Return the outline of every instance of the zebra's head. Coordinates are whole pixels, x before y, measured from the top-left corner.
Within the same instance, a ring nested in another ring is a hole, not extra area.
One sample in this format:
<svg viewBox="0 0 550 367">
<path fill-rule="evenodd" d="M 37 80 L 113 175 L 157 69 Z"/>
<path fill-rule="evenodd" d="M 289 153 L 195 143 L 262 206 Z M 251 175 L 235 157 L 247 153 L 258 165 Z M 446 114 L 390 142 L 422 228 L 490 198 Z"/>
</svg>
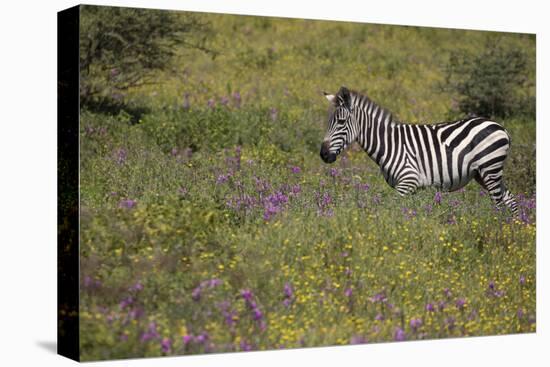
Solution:
<svg viewBox="0 0 550 367">
<path fill-rule="evenodd" d="M 336 95 L 324 93 L 326 98 L 333 104 L 329 114 L 328 128 L 321 146 L 320 156 L 325 163 L 333 163 L 338 155 L 357 138 L 357 133 L 358 129 L 356 120 L 353 114 L 353 109 L 350 92 L 346 87 L 341 87 L 339 91 Z"/>
</svg>

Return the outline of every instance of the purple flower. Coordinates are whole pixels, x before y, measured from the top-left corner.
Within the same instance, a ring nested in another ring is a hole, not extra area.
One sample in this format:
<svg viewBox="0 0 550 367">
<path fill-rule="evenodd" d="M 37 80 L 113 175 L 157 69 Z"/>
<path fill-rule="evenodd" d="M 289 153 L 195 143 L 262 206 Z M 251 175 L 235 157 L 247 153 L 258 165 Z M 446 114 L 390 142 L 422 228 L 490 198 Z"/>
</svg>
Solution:
<svg viewBox="0 0 550 367">
<path fill-rule="evenodd" d="M 195 337 L 195 341 L 200 344 L 201 344 L 208 340 L 208 334 L 205 332 L 202 333 Z"/>
<path fill-rule="evenodd" d="M 438 304 L 438 309 L 439 311 L 443 311 L 445 309 L 446 305 L 445 301 L 440 301 Z"/>
<path fill-rule="evenodd" d="M 221 312 L 223 313 L 225 320 L 226 324 L 230 327 L 232 328 L 235 325 L 236 321 L 236 312 L 234 311 L 225 311 Z"/>
<path fill-rule="evenodd" d="M 142 290 L 143 290 L 143 286 L 141 282 L 139 281 L 138 281 L 133 285 L 131 286 L 129 290 L 131 291 L 138 292 Z"/>
<path fill-rule="evenodd" d="M 413 331 L 416 332 L 418 328 L 422 325 L 422 320 L 419 318 L 412 318 L 410 321 L 410 326 Z"/>
<path fill-rule="evenodd" d="M 442 197 L 440 192 L 438 190 L 435 194 L 434 199 L 434 203 L 438 204 L 439 206 L 441 203 L 441 201 Z"/>
<path fill-rule="evenodd" d="M 519 277 L 519 281 L 520 285 L 525 285 L 526 283 L 526 279 L 524 275 L 522 275 Z"/>
<path fill-rule="evenodd" d="M 202 290 L 200 286 L 197 286 L 192 292 L 192 299 L 195 301 L 199 301 L 201 297 L 201 292 Z"/>
<path fill-rule="evenodd" d="M 453 225 L 457 223 L 455 215 L 450 215 L 447 220 L 447 224 Z"/>
<path fill-rule="evenodd" d="M 215 107 L 215 100 L 212 98 L 210 98 L 207 103 L 207 106 L 212 109 Z"/>
<path fill-rule="evenodd" d="M 276 206 L 269 202 L 265 204 L 264 209 L 264 213 L 263 218 L 265 221 L 269 221 L 272 217 L 280 211 L 280 209 Z"/>
<path fill-rule="evenodd" d="M 356 186 L 356 189 L 359 190 L 367 192 L 370 188 L 369 184 L 365 183 L 365 184 L 358 183 Z"/>
<path fill-rule="evenodd" d="M 435 307 L 434 304 L 430 303 L 427 303 L 425 307 L 425 310 L 429 312 L 433 312 L 435 311 Z"/>
<path fill-rule="evenodd" d="M 118 207 L 121 208 L 127 209 L 131 209 L 135 207 L 137 203 L 137 201 L 130 199 L 124 199 L 120 201 Z"/>
<path fill-rule="evenodd" d="M 263 314 L 259 308 L 254 308 L 252 312 L 253 312 L 253 319 L 257 321 L 262 319 L 263 318 Z"/>
<path fill-rule="evenodd" d="M 277 192 L 265 198 L 264 203 L 264 220 L 269 220 L 276 214 L 283 210 L 283 206 L 289 201 L 288 196 L 284 194 L 280 191 Z"/>
<path fill-rule="evenodd" d="M 363 344 L 368 342 L 368 341 L 365 337 L 361 336 L 353 335 L 350 341 L 350 344 Z"/>
<path fill-rule="evenodd" d="M 457 299 L 455 304 L 458 309 L 461 310 L 465 307 L 466 303 L 466 300 L 462 298 L 458 298 L 460 299 Z"/>
<path fill-rule="evenodd" d="M 265 320 L 260 320 L 258 324 L 259 328 L 262 332 L 266 330 L 267 326 L 267 322 L 266 324 Z"/>
<path fill-rule="evenodd" d="M 467 320 L 471 321 L 477 318 L 478 314 L 477 310 L 472 310 L 468 316 Z"/>
<path fill-rule="evenodd" d="M 217 278 L 212 278 L 214 279 L 210 279 L 207 283 L 210 288 L 213 288 L 222 284 L 223 282 L 222 280 Z"/>
<path fill-rule="evenodd" d="M 283 291 L 285 298 L 292 298 L 293 294 L 293 290 L 291 285 L 289 283 L 285 283 Z"/>
<path fill-rule="evenodd" d="M 336 177 L 340 175 L 340 173 L 338 169 L 333 167 L 331 168 L 330 169 L 329 173 L 331 177 Z"/>
<path fill-rule="evenodd" d="M 248 289 L 243 289 L 245 290 L 241 290 L 240 294 L 243 299 L 248 302 L 250 302 L 251 301 L 253 296 L 252 291 Z"/>
<path fill-rule="evenodd" d="M 202 290 L 205 288 L 213 288 L 222 284 L 224 282 L 220 279 L 214 278 L 213 279 L 202 281 L 198 286 L 193 289 L 192 294 L 192 299 L 195 301 L 199 301 L 201 297 Z"/>
<path fill-rule="evenodd" d="M 132 303 L 133 305 L 134 300 L 132 296 L 128 296 L 121 301 L 119 305 L 120 309 L 122 310 L 131 305 Z"/>
<path fill-rule="evenodd" d="M 295 174 L 299 174 L 301 172 L 301 168 L 297 166 L 293 166 L 291 169 L 292 173 Z"/>
<path fill-rule="evenodd" d="M 379 313 L 375 316 L 375 320 L 379 321 L 383 321 L 385 318 L 383 314 Z"/>
<path fill-rule="evenodd" d="M 520 209 L 519 218 L 523 223 L 529 223 L 529 218 L 526 212 L 527 211 L 521 210 Z"/>
<path fill-rule="evenodd" d="M 159 337 L 159 335 L 157 331 L 157 327 L 155 322 L 150 322 L 149 325 L 148 330 L 142 334 L 141 338 L 141 342 L 146 342 L 152 339 L 155 339 Z"/>
<path fill-rule="evenodd" d="M 406 335 L 403 329 L 402 329 L 398 327 L 395 329 L 394 336 L 394 340 L 397 341 L 402 341 L 406 340 Z"/>
<path fill-rule="evenodd" d="M 237 91 L 232 94 L 234 106 L 237 108 L 240 108 L 241 102 L 241 94 Z"/>
<path fill-rule="evenodd" d="M 317 204 L 320 210 L 322 211 L 326 210 L 328 206 L 332 203 L 332 198 L 328 192 L 324 192 L 321 196 L 321 194 L 316 192 L 317 202 Z"/>
<path fill-rule="evenodd" d="M 230 174 L 224 175 L 225 174 L 220 174 L 217 178 L 216 183 L 219 185 L 224 183 L 227 182 L 230 176 Z"/>
<path fill-rule="evenodd" d="M 278 205 L 286 204 L 288 201 L 288 196 L 279 191 L 267 197 L 267 201 L 268 201 L 274 205 L 280 206 Z"/>
<path fill-rule="evenodd" d="M 352 288 L 346 288 L 344 292 L 344 295 L 349 298 L 350 297 L 352 296 L 353 292 Z"/>
<path fill-rule="evenodd" d="M 92 279 L 90 276 L 86 276 L 85 275 L 83 284 L 85 288 L 94 289 L 100 288 L 102 284 L 100 280 L 96 279 Z"/>
<path fill-rule="evenodd" d="M 402 212 L 404 215 L 406 219 L 410 219 L 414 217 L 416 217 L 417 213 L 416 210 L 407 208 L 402 208 Z"/>
<path fill-rule="evenodd" d="M 193 339 L 193 336 L 191 335 L 185 335 L 182 337 L 182 341 L 184 345 L 188 345 Z"/>
<path fill-rule="evenodd" d="M 226 106 L 228 104 L 229 100 L 229 98 L 225 96 L 224 96 L 220 98 L 220 103 L 222 106 Z"/>
<path fill-rule="evenodd" d="M 446 318 L 444 322 L 447 327 L 449 331 L 453 329 L 454 329 L 455 325 L 455 318 L 451 316 L 451 317 Z"/>
<path fill-rule="evenodd" d="M 300 193 L 301 191 L 301 186 L 298 184 L 291 186 L 291 194 L 296 195 Z"/>
<path fill-rule="evenodd" d="M 241 351 L 251 351 L 253 348 L 251 344 L 244 340 L 241 340 L 240 345 L 240 346 Z"/>
<path fill-rule="evenodd" d="M 161 349 L 163 353 L 168 353 L 171 351 L 171 347 L 172 343 L 170 339 L 168 338 L 163 338 L 161 342 Z"/>
<path fill-rule="evenodd" d="M 488 285 L 488 289 L 489 288 L 487 292 L 488 296 L 493 296 L 498 298 L 503 296 L 504 295 L 504 291 L 500 290 L 497 290 L 495 285 L 494 281 L 490 281 Z"/>
<path fill-rule="evenodd" d="M 520 320 L 521 319 L 524 317 L 524 312 L 522 308 L 519 308 L 517 312 L 517 316 Z"/>
<path fill-rule="evenodd" d="M 271 185 L 267 181 L 262 179 L 258 177 L 253 178 L 255 179 L 256 191 L 261 194 L 267 192 L 271 187 Z"/>
<path fill-rule="evenodd" d="M 387 301 L 387 299 L 385 293 L 383 291 L 376 294 L 372 297 L 370 297 L 370 301 L 374 303 L 386 303 Z"/>
<path fill-rule="evenodd" d="M 451 296 L 451 293 L 449 288 L 445 288 L 443 291 L 443 294 L 448 298 L 452 297 Z"/>
<path fill-rule="evenodd" d="M 121 165 L 125 163 L 127 158 L 127 151 L 123 148 L 119 148 L 116 153 L 116 160 L 117 164 Z"/>
<path fill-rule="evenodd" d="M 129 311 L 128 316 L 132 319 L 138 319 L 142 316 L 144 315 L 144 311 L 142 308 L 136 307 L 138 308 L 133 308 L 133 309 Z"/>
</svg>

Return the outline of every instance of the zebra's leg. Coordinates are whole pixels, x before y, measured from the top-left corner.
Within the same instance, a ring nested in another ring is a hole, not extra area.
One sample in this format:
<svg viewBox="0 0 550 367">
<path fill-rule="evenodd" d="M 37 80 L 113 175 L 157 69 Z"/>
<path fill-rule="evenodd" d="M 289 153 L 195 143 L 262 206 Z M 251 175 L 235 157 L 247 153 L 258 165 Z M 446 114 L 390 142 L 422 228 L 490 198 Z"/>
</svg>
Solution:
<svg viewBox="0 0 550 367">
<path fill-rule="evenodd" d="M 504 204 L 508 207 L 509 207 L 512 212 L 513 216 L 517 218 L 519 216 L 519 212 L 517 203 L 515 199 L 515 197 L 509 190 L 505 188 L 503 183 L 504 194 L 503 199 Z"/>
<path fill-rule="evenodd" d="M 483 188 L 489 192 L 489 194 L 497 207 L 499 207 L 503 204 L 510 208 L 514 217 L 518 217 L 518 207 L 514 196 L 505 186 L 502 177 L 502 168 L 498 169 L 492 169 L 479 172 L 474 176 L 476 180 Z"/>
</svg>

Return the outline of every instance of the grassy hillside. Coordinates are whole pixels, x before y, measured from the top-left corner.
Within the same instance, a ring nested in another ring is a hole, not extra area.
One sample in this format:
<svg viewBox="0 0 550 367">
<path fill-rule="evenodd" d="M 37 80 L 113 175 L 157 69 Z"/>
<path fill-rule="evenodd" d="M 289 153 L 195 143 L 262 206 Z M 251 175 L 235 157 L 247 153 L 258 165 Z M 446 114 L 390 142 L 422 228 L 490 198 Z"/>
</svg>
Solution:
<svg viewBox="0 0 550 367">
<path fill-rule="evenodd" d="M 528 54 L 526 85 L 508 93 L 534 97 L 534 37 L 524 35 L 392 26 L 202 14 L 198 16 L 213 28 L 208 45 L 215 53 L 180 47 L 171 66 L 153 76 L 156 82 L 115 95 L 123 109 L 82 108 L 81 115 L 81 345 L 84 360 L 281 348 L 528 332 L 535 331 L 535 121 L 526 114 L 501 120 L 512 136 L 512 150 L 506 170 L 506 182 L 519 199 L 521 218 L 513 221 L 506 212 L 498 211 L 475 182 L 456 193 L 440 193 L 428 188 L 403 199 L 385 183 L 376 166 L 355 146 L 330 167 L 322 163 L 318 154 L 327 119 L 327 103 L 321 91 L 335 92 L 342 85 L 364 92 L 404 121 L 435 122 L 459 117 L 456 107 L 460 94 L 448 86 L 447 69 L 453 50 L 476 56 L 493 42 Z"/>
</svg>

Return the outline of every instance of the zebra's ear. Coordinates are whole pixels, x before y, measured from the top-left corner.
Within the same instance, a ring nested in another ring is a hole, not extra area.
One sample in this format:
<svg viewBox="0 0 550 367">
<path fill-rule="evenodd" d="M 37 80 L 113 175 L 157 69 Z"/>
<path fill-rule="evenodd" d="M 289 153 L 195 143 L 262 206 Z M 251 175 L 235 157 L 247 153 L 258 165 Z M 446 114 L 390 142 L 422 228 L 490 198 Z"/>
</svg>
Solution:
<svg viewBox="0 0 550 367">
<path fill-rule="evenodd" d="M 342 105 L 347 108 L 351 108 L 351 98 L 350 91 L 344 86 L 342 86 L 339 91 L 338 94 L 338 98 L 341 102 Z"/>
<path fill-rule="evenodd" d="M 334 104 L 335 104 L 336 100 L 336 96 L 332 94 L 329 94 L 325 92 L 323 92 L 324 96 L 326 97 L 328 101 Z"/>
</svg>

